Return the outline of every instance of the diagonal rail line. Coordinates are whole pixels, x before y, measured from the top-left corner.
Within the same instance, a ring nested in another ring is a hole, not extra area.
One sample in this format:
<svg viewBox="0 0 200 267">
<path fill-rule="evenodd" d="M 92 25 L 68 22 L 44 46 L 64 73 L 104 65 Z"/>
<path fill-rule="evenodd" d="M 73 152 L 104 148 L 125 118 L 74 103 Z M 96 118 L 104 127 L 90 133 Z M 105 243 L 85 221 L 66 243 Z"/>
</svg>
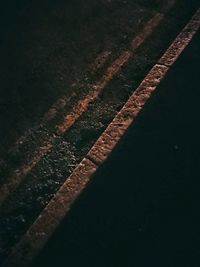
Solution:
<svg viewBox="0 0 200 267">
<path fill-rule="evenodd" d="M 99 165 L 103 163 L 119 140 L 124 133 L 137 116 L 151 95 L 156 89 L 170 68 L 176 61 L 180 55 L 190 42 L 197 31 L 200 27 L 200 8 L 158 62 L 151 70 L 128 100 L 120 111 L 91 149 L 88 154 L 76 168 L 39 216 L 19 242 L 13 249 L 10 255 L 3 265 L 4 267 L 19 266 L 28 266 L 35 256 L 37 256 L 60 223 L 70 210 L 71 206 L 87 185 L 91 179 L 93 174 L 97 169 Z"/>
</svg>

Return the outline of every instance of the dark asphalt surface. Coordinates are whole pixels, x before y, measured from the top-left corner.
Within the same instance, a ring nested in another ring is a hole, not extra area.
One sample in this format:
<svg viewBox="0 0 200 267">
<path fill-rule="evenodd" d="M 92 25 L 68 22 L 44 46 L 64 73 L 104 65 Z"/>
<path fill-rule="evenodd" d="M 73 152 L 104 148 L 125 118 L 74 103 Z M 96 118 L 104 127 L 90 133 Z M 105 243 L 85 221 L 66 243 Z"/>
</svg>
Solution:
<svg viewBox="0 0 200 267">
<path fill-rule="evenodd" d="M 119 43 L 122 50 L 122 45 L 128 43 L 128 39 L 133 37 L 133 32 L 137 32 L 137 28 L 140 23 L 146 21 L 152 14 L 153 10 L 157 10 L 165 2 L 156 0 L 146 1 L 142 0 L 128 1 L 117 0 L 113 1 L 101 0 L 97 1 L 89 0 L 59 0 L 55 1 L 51 0 L 17 0 L 11 0 L 4 3 L 0 3 L 0 83 L 0 121 L 1 125 L 0 132 L 0 157 L 7 158 L 7 152 L 12 145 L 21 135 L 40 121 L 43 115 L 61 96 L 66 95 L 69 97 L 73 93 L 80 95 L 86 90 L 86 86 L 82 84 L 91 65 L 99 54 L 104 51 L 112 52 L 118 49 Z"/>
<path fill-rule="evenodd" d="M 20 0 L 13 0 L 5 3 L 4 9 L 0 9 L 0 22 L 0 34 L 2 42 L 0 52 L 0 123 L 0 185 L 4 184 L 10 178 L 13 171 L 30 162 L 35 151 L 47 141 L 56 131 L 56 126 L 73 107 L 75 103 L 89 92 L 91 85 L 100 79 L 107 68 L 120 53 L 129 46 L 131 40 L 141 30 L 152 15 L 161 10 L 167 2 L 163 0 L 95 0 L 40 0 L 30 1 Z M 13 246 L 17 243 L 68 176 L 78 162 L 82 159 L 135 88 L 192 16 L 199 5 L 198 0 L 178 0 L 174 7 L 165 17 L 153 33 L 135 53 L 134 57 L 106 87 L 102 95 L 92 103 L 87 110 L 69 131 L 54 140 L 52 149 L 26 176 L 22 175 L 23 182 L 0 208 L 0 264 L 7 256 Z M 51 104 L 64 94 L 67 98 L 74 94 L 72 101 L 65 106 L 53 120 L 44 122 L 42 117 Z M 111 53 L 101 67 L 96 68 L 96 59 L 106 51 Z M 16 146 L 13 146 L 15 140 L 26 131 L 25 135 Z"/>
<path fill-rule="evenodd" d="M 200 218 L 199 214 L 200 198 L 200 153 L 200 129 L 199 125 L 200 121 L 199 103 L 200 95 L 199 85 L 200 39 L 200 31 L 192 42 L 170 71 L 150 100 L 140 114 L 135 122 L 129 129 L 109 158 L 94 176 L 92 182 L 74 205 L 72 210 L 52 238 L 40 256 L 36 261 L 34 266 L 66 266 L 73 267 L 78 266 L 105 267 L 152 266 L 156 267 L 189 266 L 200 266 Z"/>
</svg>

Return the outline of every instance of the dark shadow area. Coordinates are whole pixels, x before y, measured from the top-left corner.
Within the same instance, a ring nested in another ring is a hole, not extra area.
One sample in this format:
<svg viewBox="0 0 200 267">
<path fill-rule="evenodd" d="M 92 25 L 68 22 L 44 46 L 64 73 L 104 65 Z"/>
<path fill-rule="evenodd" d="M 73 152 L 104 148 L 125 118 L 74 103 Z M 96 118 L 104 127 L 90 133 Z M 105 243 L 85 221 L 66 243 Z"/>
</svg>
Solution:
<svg viewBox="0 0 200 267">
<path fill-rule="evenodd" d="M 200 159 L 199 155 L 200 145 L 200 115 L 199 106 L 200 92 L 199 88 L 200 32 L 199 32 L 181 57 L 172 68 L 134 123 L 129 129 L 109 158 L 94 176 L 92 182 L 74 205 L 72 210 L 36 261 L 34 266 L 56 266 L 119 267 L 130 266 L 181 267 L 185 266 L 196 267 L 200 265 L 199 257 L 200 253 L 200 218 L 199 214 L 200 196 Z"/>
</svg>

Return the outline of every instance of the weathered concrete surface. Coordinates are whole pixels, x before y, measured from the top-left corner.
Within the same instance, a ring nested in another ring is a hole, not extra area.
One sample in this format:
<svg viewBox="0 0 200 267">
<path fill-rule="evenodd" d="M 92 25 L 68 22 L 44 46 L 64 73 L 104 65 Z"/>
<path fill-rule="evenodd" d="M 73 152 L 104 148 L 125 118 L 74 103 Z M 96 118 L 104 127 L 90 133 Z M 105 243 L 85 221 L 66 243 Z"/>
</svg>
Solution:
<svg viewBox="0 0 200 267">
<path fill-rule="evenodd" d="M 35 168 L 27 175 L 25 180 L 9 199 L 1 209 L 0 228 L 2 259 L 26 231 L 62 184 L 96 141 L 137 86 L 185 24 L 194 12 L 195 8 L 192 2 L 182 1 L 164 19 L 162 24 L 141 48 L 135 53 L 133 62 L 122 68 L 120 74 L 107 87 L 101 97 L 92 103 L 81 118 L 68 133 L 61 136 L 53 143 L 53 150 L 43 158 Z M 26 34 L 21 32 L 22 39 L 13 37 L 16 42 L 10 42 L 11 46 L 17 43 L 29 45 L 34 49 L 27 50 L 19 47 L 15 49 L 21 49 L 19 55 L 15 50 L 11 55 L 12 61 L 7 57 L 8 53 L 5 54 L 6 63 L 10 66 L 14 62 L 22 66 L 15 74 L 16 66 L 11 70 L 11 75 L 25 74 L 35 66 L 36 73 L 33 77 L 38 77 L 38 82 L 34 83 L 33 78 L 29 79 L 22 91 L 17 89 L 17 93 L 26 98 L 27 94 L 36 115 L 44 114 L 36 109 L 40 106 L 46 110 L 50 102 L 54 102 L 60 92 L 66 89 L 66 80 L 60 79 L 60 72 L 55 76 L 56 71 L 61 67 L 63 74 L 66 69 L 62 69 L 66 62 L 60 65 L 61 60 L 65 59 L 70 62 L 68 68 L 75 67 L 72 76 L 76 73 L 80 80 L 72 86 L 72 92 L 76 89 L 84 92 L 85 84 L 91 83 L 81 75 L 85 65 L 89 66 L 92 62 L 92 70 L 98 69 L 98 74 L 90 73 L 97 79 L 118 53 L 126 47 L 129 38 L 124 38 L 123 31 L 129 32 L 132 40 L 132 32 L 136 33 L 143 26 L 150 15 L 159 9 L 159 5 L 146 1 L 131 2 L 120 5 L 120 1 L 110 1 L 116 4 L 113 14 L 118 14 L 118 7 L 122 18 L 125 11 L 132 5 L 136 3 L 139 9 L 129 10 L 129 12 L 134 12 L 134 21 L 130 20 L 129 28 L 123 26 L 130 16 L 119 22 L 119 16 L 114 17 L 118 26 L 122 25 L 117 33 L 114 30 L 112 41 L 109 28 L 104 29 L 104 17 L 101 25 L 101 15 L 110 13 L 110 4 L 106 2 L 100 13 L 92 13 L 97 20 L 95 26 L 93 21 L 84 20 L 84 16 L 88 14 L 85 8 L 81 18 L 88 27 L 81 26 L 82 32 L 79 36 L 79 26 L 75 27 L 76 33 L 75 35 L 81 37 L 73 39 L 78 46 L 76 52 L 80 50 L 80 54 L 72 53 L 72 50 L 66 50 L 70 53 L 62 57 L 63 45 L 74 47 L 74 43 L 65 42 L 69 36 L 65 34 L 66 26 L 70 27 L 72 21 L 67 24 L 65 20 L 69 18 L 60 6 L 60 1 L 56 2 L 58 7 L 52 9 L 51 4 L 47 9 L 43 0 L 35 10 L 40 13 L 38 25 L 26 25 Z M 56 103 L 55 107 L 61 114 L 52 122 L 48 123 L 47 127 L 40 126 L 27 134 L 29 138 L 22 139 L 16 149 L 10 150 L 6 155 L 9 165 L 1 170 L 1 184 L 12 167 L 16 167 L 25 160 L 28 162 L 34 148 L 40 145 L 40 141 L 48 138 L 51 133 L 56 134 L 52 129 L 53 124 L 60 121 L 64 114 L 63 107 L 65 111 L 70 110 L 80 95 L 78 94 L 67 102 Z M 108 51 L 104 66 L 99 69 L 93 63 L 102 51 L 98 45 L 106 46 Z M 42 30 L 34 42 L 18 41 L 31 35 L 35 31 L 28 33 L 32 26 Z M 28 128 L 32 124 L 33 114 L 29 112 L 29 102 L 24 101 L 28 108 L 23 108 L 20 113 L 31 117 L 30 124 L 24 127 Z M 91 35 L 96 28 L 98 24 L 100 32 L 95 32 L 94 37 L 88 45 L 88 35 L 84 35 L 87 27 Z M 15 125 L 9 122 L 9 118 L 1 113 L 10 129 L 15 129 Z M 31 85 L 30 91 L 35 93 L 36 98 L 40 99 L 41 94 L 43 100 L 34 100 L 26 88 Z M 10 89 L 7 97 L 15 98 L 14 90 Z M 19 113 L 7 107 L 9 111 L 17 117 Z M 39 74 L 42 70 L 45 74 L 43 83 Z M 19 118 L 19 129 L 23 129 L 22 118 Z M 25 53 L 25 62 L 17 61 Z M 53 111 L 50 117 L 47 111 L 45 119 L 55 116 Z M 60 21 L 58 26 L 55 22 L 60 17 L 66 19 Z M 81 53 L 86 41 L 86 54 Z M 72 57 L 75 61 L 78 57 L 83 63 L 73 62 Z M 48 30 L 55 32 L 60 36 L 49 34 Z M 96 3 L 92 1 L 91 7 L 98 11 L 95 7 Z M 72 3 L 67 1 L 61 1 L 63 5 Z M 95 48 L 94 53 L 90 54 L 93 44 Z M 102 45 L 101 37 L 107 40 Z M 49 102 L 44 98 L 52 96 Z M 7 104 L 14 108 L 12 101 Z M 4 150 L 7 145 L 2 140 Z M 44 23 L 44 27 L 40 28 L 40 23 Z M 79 84 L 83 77 L 84 84 Z M 72 9 L 76 9 L 76 5 L 72 5 Z M 38 51 L 37 55 L 30 51 Z M 46 77 L 50 83 L 45 83 Z M 45 90 L 40 90 L 46 84 Z M 1 167 L 6 163 L 1 161 Z M 77 65 L 81 68 L 78 73 Z M 17 102 L 15 107 L 19 107 L 17 98 Z M 92 57 L 87 60 L 88 54 Z M 9 45 L 7 52 L 11 51 Z M 28 68 L 31 61 L 33 65 Z M 78 45 L 80 40 L 83 45 Z M 11 121 L 16 119 L 11 116 Z M 105 19 L 110 20 L 109 15 Z M 48 35 L 43 36 L 44 31 Z M 26 59 L 26 51 L 29 51 Z M 13 85 L 17 84 L 13 79 Z M 58 94 L 57 88 L 61 88 Z M 70 73 L 66 72 L 65 77 Z M 55 2 L 51 2 L 54 7 Z M 107 10 L 104 14 L 102 10 Z M 146 17 L 141 16 L 146 13 Z M 116 25 L 111 23 L 111 27 Z M 37 64 L 38 60 L 42 64 Z M 16 132 L 11 131 L 11 135 Z M 104 31 L 108 30 L 107 35 Z M 113 54 L 108 52 L 112 50 Z M 67 56 L 71 54 L 72 58 Z M 38 122 L 37 118 L 33 119 Z"/>
<path fill-rule="evenodd" d="M 103 162 L 108 156 L 134 119 L 136 118 L 139 112 L 163 78 L 165 75 L 168 69 L 166 66 L 156 65 L 153 68 L 142 82 L 140 86 L 139 86 L 120 112 L 115 118 L 114 120 L 105 131 L 98 140 L 88 153 L 88 157 L 92 159 L 99 164 L 103 163 Z"/>
<path fill-rule="evenodd" d="M 13 249 L 13 255 L 8 262 L 3 265 L 8 266 L 29 266 L 32 259 L 43 247 L 45 243 L 53 233 L 60 222 L 64 218 L 66 214 L 70 209 L 72 204 L 81 192 L 87 185 L 96 169 L 96 165 L 87 159 L 83 159 L 83 160 L 77 167 L 72 174 L 63 185 L 58 192 L 53 198 L 49 204 L 32 226 L 30 230 L 26 234 L 25 238 L 21 240 L 20 247 L 18 247 L 16 251 Z"/>
<path fill-rule="evenodd" d="M 199 139 L 200 131 L 199 101 L 200 97 L 199 82 L 199 64 L 200 60 L 199 47 L 200 30 L 194 40 L 164 79 L 153 96 L 137 118 L 135 122 L 129 129 L 109 158 L 94 176 L 91 184 L 78 200 L 69 214 L 33 266 L 51 266 L 60 265 L 97 267 L 106 266 L 145 266 L 165 267 L 172 266 L 195 267 L 199 265 L 199 246 L 200 234 L 199 230 L 200 218 L 199 214 L 200 196 L 200 178 L 199 157 L 200 143 Z"/>
</svg>

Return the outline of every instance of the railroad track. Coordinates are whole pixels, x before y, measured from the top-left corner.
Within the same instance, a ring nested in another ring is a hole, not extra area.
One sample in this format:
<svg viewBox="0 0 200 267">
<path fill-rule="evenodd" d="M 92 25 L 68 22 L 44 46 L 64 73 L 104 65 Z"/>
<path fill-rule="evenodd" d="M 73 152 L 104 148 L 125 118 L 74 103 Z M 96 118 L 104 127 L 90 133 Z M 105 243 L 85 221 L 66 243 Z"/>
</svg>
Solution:
<svg viewBox="0 0 200 267">
<path fill-rule="evenodd" d="M 167 5 L 162 6 L 160 10 L 155 12 L 140 26 L 137 34 L 131 39 L 125 49 L 119 52 L 117 58 L 109 59 L 110 53 L 103 52 L 102 61 L 100 57 L 92 67 L 97 70 L 102 68 L 102 72 L 97 77 L 94 83 L 86 83 L 88 88 L 87 93 L 77 101 L 72 100 L 74 96 L 65 96 L 59 99 L 45 114 L 38 126 L 30 131 L 18 140 L 11 151 L 19 150 L 23 155 L 23 151 L 29 151 L 16 169 L 12 170 L 11 174 L 4 178 L 0 190 L 0 199 L 2 224 L 5 230 L 2 240 L 2 254 L 5 259 L 11 250 L 11 254 L 4 266 L 25 266 L 29 264 L 33 257 L 37 255 L 69 209 L 71 205 L 87 184 L 97 168 L 107 157 L 121 137 L 137 115 L 172 65 L 197 31 L 200 24 L 200 14 L 199 9 L 188 23 L 190 13 L 188 17 L 183 16 L 182 21 L 177 22 L 181 18 L 174 16 L 179 7 L 179 1 L 169 1 Z M 141 65 L 143 53 L 151 53 L 151 49 L 155 49 L 155 39 L 159 44 L 160 48 L 146 65 L 144 70 L 137 70 L 138 60 Z M 98 124 L 97 131 L 92 128 L 92 134 L 86 126 L 89 120 Z M 134 71 L 140 72 L 141 79 L 130 79 L 129 74 Z M 164 54 L 165 49 L 185 25 L 185 27 Z M 29 146 L 29 135 L 34 135 L 34 146 Z M 20 209 L 24 210 L 17 221 L 15 213 Z M 117 96 L 111 96 L 114 87 L 118 87 Z M 16 228 L 9 228 L 14 222 L 18 223 Z M 156 40 L 156 38 L 166 38 L 165 42 Z M 34 213 L 29 215 L 27 211 L 32 208 Z M 71 109 L 67 108 L 71 100 L 73 104 Z M 165 36 L 164 30 L 168 31 L 169 37 Z M 179 23 L 177 28 L 173 27 L 175 22 Z M 25 204 L 25 198 L 29 203 Z M 195 7 L 191 12 L 195 12 Z M 142 77 L 148 75 L 143 79 Z"/>
</svg>

